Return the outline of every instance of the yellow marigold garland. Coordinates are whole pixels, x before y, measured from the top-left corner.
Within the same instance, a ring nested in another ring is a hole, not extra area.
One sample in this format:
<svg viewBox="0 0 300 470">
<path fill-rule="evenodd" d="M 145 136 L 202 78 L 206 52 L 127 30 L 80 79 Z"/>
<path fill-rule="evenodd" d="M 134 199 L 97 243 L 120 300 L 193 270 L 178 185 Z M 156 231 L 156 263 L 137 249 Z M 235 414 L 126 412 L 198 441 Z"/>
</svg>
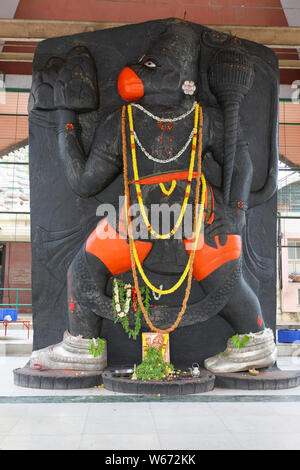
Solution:
<svg viewBox="0 0 300 470">
<path fill-rule="evenodd" d="M 160 234 L 155 231 L 151 225 L 144 206 L 141 189 L 139 182 L 139 175 L 136 154 L 136 150 L 134 134 L 134 126 L 133 122 L 132 109 L 131 105 L 127 106 L 130 132 L 130 139 L 132 159 L 133 168 L 136 191 L 139 204 L 144 221 L 151 235 L 159 239 L 168 239 L 172 237 L 178 229 L 182 222 L 188 202 L 191 190 L 191 186 L 193 175 L 194 166 L 197 143 L 199 115 L 199 104 L 197 103 L 195 108 L 194 131 L 192 142 L 192 146 L 190 163 L 188 175 L 188 181 L 185 195 L 180 214 L 172 230 L 167 234 Z M 174 185 L 172 181 L 172 184 L 169 195 L 173 191 L 176 185 L 176 180 Z M 166 190 L 163 193 L 168 194 Z"/>
<path fill-rule="evenodd" d="M 159 185 L 163 194 L 168 196 L 172 194 L 176 186 L 176 180 L 172 180 L 171 186 L 170 187 L 168 191 L 163 183 L 159 183 Z"/>
<path fill-rule="evenodd" d="M 126 106 L 123 106 L 122 113 L 122 131 L 123 153 L 123 168 L 125 192 L 126 218 L 129 238 L 132 272 L 136 290 L 137 298 L 146 322 L 150 329 L 159 333 L 167 334 L 175 330 L 178 326 L 185 312 L 190 293 L 192 278 L 192 269 L 203 217 L 206 189 L 206 182 L 204 177 L 201 173 L 202 136 L 203 119 L 203 115 L 201 107 L 198 146 L 198 163 L 196 183 L 195 204 L 195 208 L 193 228 L 195 234 L 193 250 L 191 252 L 188 263 L 189 269 L 186 269 L 186 276 L 188 274 L 186 290 L 181 309 L 174 324 L 169 328 L 164 330 L 157 328 L 153 325 L 148 316 L 148 313 L 144 307 L 139 286 L 135 262 L 141 268 L 140 273 L 144 275 L 143 279 L 149 287 L 149 283 L 152 290 L 162 294 L 170 293 L 170 290 L 164 291 L 157 289 L 149 282 L 142 269 L 135 246 L 133 237 L 131 231 L 130 219 L 129 215 L 130 193 L 128 179 L 127 145 L 126 136 Z M 197 223 L 197 210 L 199 201 L 200 189 L 200 180 L 202 183 L 202 191 L 200 208 Z"/>
</svg>

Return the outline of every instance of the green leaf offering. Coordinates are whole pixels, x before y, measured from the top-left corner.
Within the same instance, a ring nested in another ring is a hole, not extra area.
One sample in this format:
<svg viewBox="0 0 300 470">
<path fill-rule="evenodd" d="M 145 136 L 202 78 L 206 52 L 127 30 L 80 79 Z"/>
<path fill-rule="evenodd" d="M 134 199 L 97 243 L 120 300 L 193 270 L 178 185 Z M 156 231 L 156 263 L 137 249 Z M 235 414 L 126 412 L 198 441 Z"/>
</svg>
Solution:
<svg viewBox="0 0 300 470">
<path fill-rule="evenodd" d="M 89 350 L 94 357 L 98 357 L 99 356 L 103 353 L 105 346 L 105 342 L 103 339 L 99 338 L 98 337 L 94 343 L 94 339 L 89 340 L 90 342 Z M 96 341 L 96 346 L 95 344 Z"/>
<path fill-rule="evenodd" d="M 162 355 L 162 347 L 155 347 L 151 346 L 147 348 L 146 354 L 142 362 L 136 369 L 136 373 L 139 380 L 145 380 L 143 381 L 152 380 L 161 380 L 167 378 L 170 372 L 173 368 L 173 366 L 167 362 L 163 360 Z"/>
<path fill-rule="evenodd" d="M 250 341 L 250 337 L 247 335 L 245 334 L 240 340 L 240 335 L 237 334 L 232 337 L 232 339 L 233 343 L 236 348 L 240 349 L 246 346 L 246 344 Z"/>
</svg>

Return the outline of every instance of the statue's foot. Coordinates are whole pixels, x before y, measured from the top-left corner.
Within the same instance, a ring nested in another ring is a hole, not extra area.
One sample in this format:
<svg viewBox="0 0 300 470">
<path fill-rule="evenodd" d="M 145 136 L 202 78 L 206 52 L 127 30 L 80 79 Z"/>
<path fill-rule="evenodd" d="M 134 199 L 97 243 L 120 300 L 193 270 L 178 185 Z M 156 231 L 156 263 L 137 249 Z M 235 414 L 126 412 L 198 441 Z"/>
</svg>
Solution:
<svg viewBox="0 0 300 470">
<path fill-rule="evenodd" d="M 90 349 L 91 340 L 73 336 L 66 330 L 62 342 L 33 352 L 30 359 L 30 368 L 37 369 L 58 369 L 95 371 L 104 369 L 107 365 L 107 350 L 106 341 L 103 352 L 95 358 Z M 96 342 L 98 340 L 92 340 Z"/>
<path fill-rule="evenodd" d="M 271 366 L 276 362 L 277 356 L 277 349 L 274 340 L 274 335 L 272 329 L 266 329 L 260 332 L 248 334 L 249 340 L 244 347 L 239 348 L 235 346 L 232 337 L 228 340 L 226 349 L 224 352 L 205 360 L 204 364 L 206 369 L 213 373 L 229 373 L 245 371 L 249 370 L 251 368 L 263 368 Z M 239 339 L 242 341 L 245 335 L 239 335 Z"/>
</svg>

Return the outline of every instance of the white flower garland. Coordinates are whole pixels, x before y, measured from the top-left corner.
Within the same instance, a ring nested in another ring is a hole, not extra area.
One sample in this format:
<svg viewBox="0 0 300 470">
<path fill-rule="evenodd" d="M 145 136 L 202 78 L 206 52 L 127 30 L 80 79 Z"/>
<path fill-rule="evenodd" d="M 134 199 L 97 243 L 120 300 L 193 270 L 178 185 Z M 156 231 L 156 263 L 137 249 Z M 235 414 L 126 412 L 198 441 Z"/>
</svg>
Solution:
<svg viewBox="0 0 300 470">
<path fill-rule="evenodd" d="M 152 289 L 152 294 L 154 299 L 158 301 L 158 299 L 159 301 L 162 294 L 159 294 L 155 293 Z M 162 290 L 163 288 L 163 284 L 159 286 L 159 289 Z"/>
<path fill-rule="evenodd" d="M 114 283 L 113 290 L 115 298 L 115 307 L 117 314 L 120 318 L 127 316 L 130 306 L 132 294 L 132 286 L 129 284 L 125 284 L 124 287 L 126 290 L 126 299 L 124 308 L 123 312 L 121 309 L 119 297 L 119 288 L 116 279 L 114 279 Z"/>
</svg>

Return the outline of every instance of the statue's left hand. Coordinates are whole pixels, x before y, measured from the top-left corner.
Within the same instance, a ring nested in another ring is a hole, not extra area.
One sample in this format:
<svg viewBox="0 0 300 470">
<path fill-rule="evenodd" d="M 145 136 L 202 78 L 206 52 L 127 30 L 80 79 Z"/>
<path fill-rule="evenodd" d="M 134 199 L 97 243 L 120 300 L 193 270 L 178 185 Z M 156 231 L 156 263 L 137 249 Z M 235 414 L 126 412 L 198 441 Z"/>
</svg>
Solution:
<svg viewBox="0 0 300 470">
<path fill-rule="evenodd" d="M 215 237 L 218 236 L 221 245 L 225 245 L 227 240 L 227 234 L 233 234 L 242 235 L 243 230 L 246 222 L 246 216 L 245 211 L 235 207 L 220 205 L 217 202 L 215 209 L 215 217 L 213 223 L 210 225 L 205 227 L 205 242 L 209 245 L 217 248 Z"/>
<path fill-rule="evenodd" d="M 96 68 L 93 60 L 88 50 L 83 46 L 75 46 L 69 53 L 64 64 L 60 70 L 54 88 L 54 104 L 56 109 L 68 109 L 77 112 L 88 112 L 98 109 L 98 93 Z"/>
</svg>

